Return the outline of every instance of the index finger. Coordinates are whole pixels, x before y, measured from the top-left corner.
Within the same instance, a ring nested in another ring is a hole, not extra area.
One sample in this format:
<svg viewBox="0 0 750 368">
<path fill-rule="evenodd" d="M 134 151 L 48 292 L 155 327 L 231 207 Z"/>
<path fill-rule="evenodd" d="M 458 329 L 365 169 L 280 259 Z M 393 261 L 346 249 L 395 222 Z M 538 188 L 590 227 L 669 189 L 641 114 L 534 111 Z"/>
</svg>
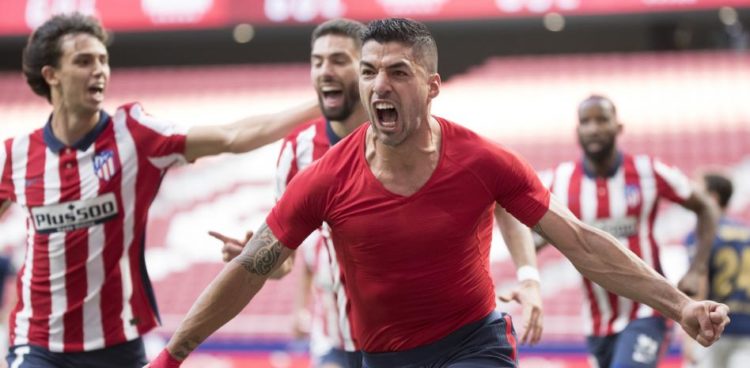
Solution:
<svg viewBox="0 0 750 368">
<path fill-rule="evenodd" d="M 229 242 L 233 240 L 233 239 L 226 236 L 222 234 L 215 231 L 208 231 L 208 235 L 209 235 L 223 242 Z"/>
</svg>

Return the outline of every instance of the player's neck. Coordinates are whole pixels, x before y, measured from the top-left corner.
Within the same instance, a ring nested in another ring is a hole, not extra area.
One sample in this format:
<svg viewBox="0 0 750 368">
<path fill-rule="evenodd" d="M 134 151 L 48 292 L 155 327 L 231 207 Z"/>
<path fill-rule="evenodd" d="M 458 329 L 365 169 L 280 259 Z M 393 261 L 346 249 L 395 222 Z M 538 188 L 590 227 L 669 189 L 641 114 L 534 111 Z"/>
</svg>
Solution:
<svg viewBox="0 0 750 368">
<path fill-rule="evenodd" d="M 597 177 L 607 177 L 611 175 L 616 168 L 618 164 L 618 158 L 619 154 L 617 150 L 613 148 L 612 152 L 602 159 L 600 160 L 596 160 L 590 157 L 585 156 L 584 160 L 584 164 L 588 172 L 593 173 Z"/>
<path fill-rule="evenodd" d="M 367 121 L 367 117 L 366 113 L 362 107 L 359 104 L 346 119 L 339 121 L 330 120 L 331 128 L 333 131 L 339 138 L 343 138 L 347 136 L 351 133 L 366 121 Z"/>
<path fill-rule="evenodd" d="M 90 112 L 75 111 L 62 104 L 56 104 L 51 120 L 52 130 L 56 138 L 67 146 L 71 146 L 77 142 L 96 126 L 100 115 L 100 111 Z"/>
<path fill-rule="evenodd" d="M 424 186 L 436 169 L 439 162 L 440 151 L 442 135 L 439 123 L 429 116 L 426 123 L 411 134 L 405 141 L 395 146 L 386 145 L 377 140 L 377 136 L 370 129 L 368 133 L 366 151 L 366 159 L 373 174 L 389 192 L 404 196 L 409 196 L 415 193 Z"/>
<path fill-rule="evenodd" d="M 380 171 L 407 176 L 415 171 L 427 170 L 431 173 L 437 164 L 439 156 L 442 135 L 439 123 L 429 115 L 425 124 L 420 125 L 407 139 L 395 146 L 385 144 L 379 141 L 374 133 L 369 135 L 368 146 L 366 150 L 367 159 L 373 171 Z"/>
</svg>

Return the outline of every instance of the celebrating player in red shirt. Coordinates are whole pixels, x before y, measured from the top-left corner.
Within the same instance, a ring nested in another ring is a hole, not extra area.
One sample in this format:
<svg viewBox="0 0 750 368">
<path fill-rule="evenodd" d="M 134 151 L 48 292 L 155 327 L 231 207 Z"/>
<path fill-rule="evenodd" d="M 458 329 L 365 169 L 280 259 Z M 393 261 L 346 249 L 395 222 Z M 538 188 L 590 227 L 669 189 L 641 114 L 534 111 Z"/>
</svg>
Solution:
<svg viewBox="0 0 750 368">
<path fill-rule="evenodd" d="M 31 133 L 6 140 L 0 148 L 0 208 L 6 208 L 7 202 L 17 202 L 28 214 L 28 241 L 25 260 L 17 278 L 18 302 L 10 317 L 10 342 L 9 367 L 69 367 L 102 366 L 141 367 L 146 361 L 140 336 L 159 324 L 155 300 L 144 264 L 144 240 L 148 211 L 167 169 L 182 162 L 191 162 L 200 157 L 225 152 L 246 152 L 281 138 L 299 124 L 319 114 L 315 104 L 279 114 L 248 118 L 229 125 L 197 127 L 188 130 L 149 116 L 136 102 L 122 106 L 111 115 L 101 109 L 110 74 L 105 32 L 94 18 L 76 14 L 55 16 L 38 28 L 29 39 L 23 58 L 24 74 L 33 91 L 51 102 L 53 111 L 45 126 Z"/>
<path fill-rule="evenodd" d="M 328 222 L 351 305 L 353 338 L 363 351 L 364 361 L 368 367 L 459 366 L 517 366 L 514 332 L 509 316 L 494 312 L 495 297 L 489 271 L 489 251 L 493 209 L 496 203 L 556 245 L 586 276 L 613 291 L 648 304 L 673 319 L 705 345 L 717 340 L 728 320 L 726 306 L 710 301 L 692 301 L 605 233 L 580 222 L 545 189 L 529 165 L 514 154 L 458 125 L 430 114 L 431 101 L 439 94 L 441 81 L 437 69 L 437 46 L 425 25 L 405 18 L 373 21 L 364 34 L 360 74 L 360 96 L 371 121 L 333 147 L 323 158 L 299 173 L 240 256 L 231 261 L 198 300 L 152 367 L 175 367 L 206 338 L 235 315 L 252 299 L 271 274 L 322 221 Z"/>
</svg>

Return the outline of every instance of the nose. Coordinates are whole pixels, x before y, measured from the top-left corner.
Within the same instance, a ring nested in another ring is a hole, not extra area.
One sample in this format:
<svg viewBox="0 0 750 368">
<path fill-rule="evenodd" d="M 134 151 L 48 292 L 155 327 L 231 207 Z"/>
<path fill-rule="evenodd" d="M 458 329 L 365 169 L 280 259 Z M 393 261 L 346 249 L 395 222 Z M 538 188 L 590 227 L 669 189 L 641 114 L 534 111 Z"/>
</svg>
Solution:
<svg viewBox="0 0 750 368">
<path fill-rule="evenodd" d="M 93 72 L 94 76 L 98 77 L 105 74 L 109 67 L 108 63 L 105 62 L 98 59 L 95 59 L 94 64 L 94 68 Z"/>
<path fill-rule="evenodd" d="M 325 79 L 330 79 L 334 77 L 334 72 L 333 63 L 327 60 L 324 60 L 321 64 L 319 68 L 319 72 L 321 76 Z"/>
<path fill-rule="evenodd" d="M 373 92 L 379 96 L 384 96 L 388 94 L 391 90 L 391 86 L 386 71 L 380 71 L 375 77 L 373 83 Z"/>
</svg>

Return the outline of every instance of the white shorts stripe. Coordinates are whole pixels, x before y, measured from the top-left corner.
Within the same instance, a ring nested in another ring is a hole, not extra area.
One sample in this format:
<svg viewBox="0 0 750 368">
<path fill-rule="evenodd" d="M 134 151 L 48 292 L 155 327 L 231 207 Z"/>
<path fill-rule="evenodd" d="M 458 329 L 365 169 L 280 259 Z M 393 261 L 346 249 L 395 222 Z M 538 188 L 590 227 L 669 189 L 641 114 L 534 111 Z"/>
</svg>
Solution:
<svg viewBox="0 0 750 368">
<path fill-rule="evenodd" d="M 24 361 L 25 360 L 25 356 L 30 352 L 30 347 L 28 346 L 22 346 L 15 349 L 14 350 L 14 354 L 15 352 L 16 356 L 10 366 L 10 368 L 19 368 Z"/>
</svg>

